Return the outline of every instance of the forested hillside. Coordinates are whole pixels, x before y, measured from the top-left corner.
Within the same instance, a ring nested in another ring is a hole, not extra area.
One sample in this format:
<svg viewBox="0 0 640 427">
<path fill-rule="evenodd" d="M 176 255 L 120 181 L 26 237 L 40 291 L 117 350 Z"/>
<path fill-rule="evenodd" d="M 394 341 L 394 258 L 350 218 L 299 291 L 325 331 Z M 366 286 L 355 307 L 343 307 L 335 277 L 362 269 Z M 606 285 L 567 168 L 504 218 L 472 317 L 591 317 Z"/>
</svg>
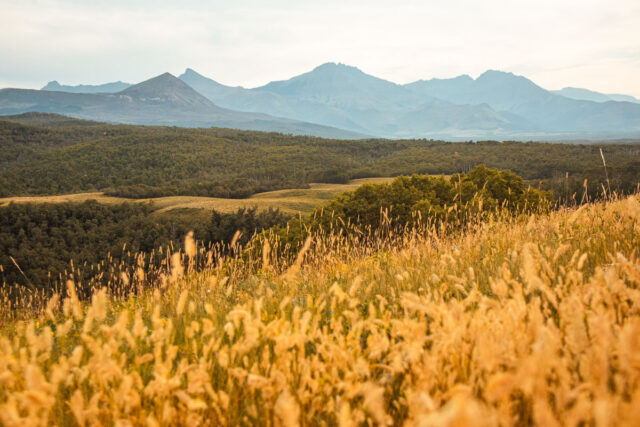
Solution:
<svg viewBox="0 0 640 427">
<path fill-rule="evenodd" d="M 449 174 L 468 171 L 479 164 L 515 172 L 534 185 L 556 190 L 556 194 L 568 195 L 581 191 L 586 177 L 592 192 L 599 193 L 606 177 L 598 145 L 587 145 L 485 141 L 481 142 L 451 143 L 432 140 L 367 140 L 349 141 L 215 128 L 199 129 L 113 125 L 43 127 L 0 121 L 0 148 L 3 154 L 0 164 L 0 196 L 61 194 L 96 190 L 127 197 L 154 197 L 168 195 L 194 195 L 224 197 L 245 197 L 256 192 L 286 188 L 303 187 L 312 182 L 345 182 L 351 178 L 421 174 Z M 608 168 L 609 186 L 612 190 L 632 192 L 640 179 L 640 146 L 631 144 L 603 145 Z"/>
<path fill-rule="evenodd" d="M 167 266 L 167 256 L 179 245 L 190 230 L 203 248 L 215 245 L 219 254 L 227 253 L 230 244 L 245 245 L 258 233 L 268 229 L 279 236 L 281 244 L 277 251 L 282 256 L 298 251 L 309 233 L 328 233 L 342 229 L 342 233 L 374 234 L 383 227 L 419 227 L 428 223 L 445 223 L 459 227 L 470 218 L 477 218 L 481 212 L 492 213 L 499 207 L 511 212 L 538 212 L 549 207 L 552 199 L 551 193 L 525 187 L 522 178 L 512 173 L 479 166 L 468 173 L 449 178 L 426 176 L 399 177 L 389 184 L 367 184 L 335 198 L 308 217 L 290 217 L 274 210 L 241 209 L 234 213 L 211 212 L 203 216 L 192 212 L 154 212 L 151 204 L 102 205 L 96 202 L 48 204 L 11 204 L 0 208 L 0 282 L 6 285 L 14 296 L 18 290 L 13 284 L 50 293 L 69 277 L 82 278 L 84 282 L 95 279 L 98 286 L 121 283 L 123 273 L 127 275 L 140 268 L 147 273 Z"/>
<path fill-rule="evenodd" d="M 93 278 L 101 285 L 120 280 L 122 271 L 134 271 L 142 265 L 145 270 L 160 268 L 173 248 L 181 246 L 187 233 L 193 232 L 201 247 L 208 247 L 216 243 L 229 243 L 237 230 L 243 234 L 239 243 L 246 243 L 255 233 L 274 226 L 284 226 L 289 217 L 276 210 L 258 212 L 254 209 L 241 209 L 234 213 L 221 213 L 214 211 L 203 215 L 193 212 L 155 213 L 151 204 L 138 204 L 104 205 L 92 200 L 83 203 L 35 204 L 12 204 L 0 207 L 0 282 L 5 292 L 15 284 L 49 293 L 70 275 L 86 282 Z"/>
</svg>

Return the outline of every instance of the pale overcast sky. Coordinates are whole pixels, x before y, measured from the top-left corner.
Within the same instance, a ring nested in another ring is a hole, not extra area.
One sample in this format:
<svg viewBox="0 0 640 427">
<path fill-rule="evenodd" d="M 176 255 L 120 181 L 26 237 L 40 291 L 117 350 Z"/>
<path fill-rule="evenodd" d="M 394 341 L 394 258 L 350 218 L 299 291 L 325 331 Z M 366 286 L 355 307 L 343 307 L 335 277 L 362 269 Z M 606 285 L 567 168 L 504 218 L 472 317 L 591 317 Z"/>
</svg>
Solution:
<svg viewBox="0 0 640 427">
<path fill-rule="evenodd" d="M 404 1 L 354 0 L 296 1 L 274 0 L 175 1 L 157 0 L 0 0 L 0 86 L 39 88 L 54 78 L 63 84 L 92 84 L 118 80 L 137 82 L 167 71 L 178 76 L 187 66 L 224 84 L 252 87 L 305 72 L 324 62 L 340 62 L 355 66 L 370 74 L 399 83 L 435 77 L 451 77 L 466 73 L 475 78 L 487 69 L 497 69 L 525 75 L 547 89 L 575 86 L 610 93 L 625 93 L 640 97 L 640 0 L 488 0 Z"/>
</svg>

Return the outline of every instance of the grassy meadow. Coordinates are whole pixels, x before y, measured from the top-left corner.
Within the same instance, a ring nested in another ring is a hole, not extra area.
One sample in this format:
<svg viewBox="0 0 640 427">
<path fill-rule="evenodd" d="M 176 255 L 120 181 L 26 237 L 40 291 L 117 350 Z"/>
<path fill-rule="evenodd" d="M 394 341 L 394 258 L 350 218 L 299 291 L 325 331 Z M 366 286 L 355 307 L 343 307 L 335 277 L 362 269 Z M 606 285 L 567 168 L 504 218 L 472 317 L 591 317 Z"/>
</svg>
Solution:
<svg viewBox="0 0 640 427">
<path fill-rule="evenodd" d="M 456 229 L 428 224 L 409 229 L 381 232 L 365 243 L 359 234 L 310 236 L 294 259 L 278 259 L 275 241 L 253 240 L 254 250 L 240 251 L 198 273 L 190 268 L 199 257 L 207 257 L 188 236 L 182 251 L 173 255 L 170 270 L 150 287 L 141 286 L 147 279 L 142 270 L 131 278 L 132 297 L 117 299 L 98 291 L 89 304 L 78 300 L 71 280 L 66 295 L 56 296 L 30 321 L 5 323 L 0 334 L 0 422 L 6 426 L 39 425 L 397 425 L 418 426 L 515 425 L 574 426 L 637 425 L 640 417 L 640 204 L 637 196 L 534 215 L 497 215 Z"/>
<path fill-rule="evenodd" d="M 211 211 L 212 209 L 226 213 L 234 212 L 241 208 L 251 208 L 255 206 L 260 210 L 265 210 L 271 208 L 277 208 L 286 213 L 296 214 L 300 213 L 305 214 L 310 213 L 313 209 L 340 194 L 357 188 L 363 184 L 370 183 L 384 183 L 389 182 L 394 178 L 363 178 L 352 180 L 346 184 L 311 183 L 308 189 L 290 189 L 258 193 L 243 199 L 232 199 L 189 196 L 175 196 L 141 199 L 132 199 L 108 196 L 101 192 L 83 193 L 49 196 L 31 196 L 0 198 L 0 206 L 12 203 L 54 203 L 75 202 L 79 203 L 89 200 L 95 200 L 101 203 L 110 204 L 118 204 L 126 202 L 137 203 L 151 203 L 158 212 L 164 212 L 181 209 L 193 209 Z"/>
</svg>

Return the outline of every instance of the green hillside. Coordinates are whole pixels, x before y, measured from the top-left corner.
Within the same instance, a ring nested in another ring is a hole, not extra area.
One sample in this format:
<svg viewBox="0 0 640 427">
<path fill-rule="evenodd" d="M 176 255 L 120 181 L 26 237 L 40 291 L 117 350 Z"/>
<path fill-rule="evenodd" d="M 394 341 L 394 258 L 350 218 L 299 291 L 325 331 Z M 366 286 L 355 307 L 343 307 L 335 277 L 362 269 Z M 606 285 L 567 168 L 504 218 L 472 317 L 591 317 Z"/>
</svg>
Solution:
<svg viewBox="0 0 640 427">
<path fill-rule="evenodd" d="M 0 148 L 4 154 L 0 164 L 0 197 L 105 191 L 110 195 L 137 198 L 182 195 L 241 198 L 259 192 L 289 188 L 303 188 L 313 182 L 342 183 L 354 178 L 422 174 L 448 174 L 467 171 L 477 164 L 513 171 L 536 186 L 542 181 L 542 186 L 562 195 L 582 192 L 583 179 L 588 178 L 590 191 L 599 193 L 605 176 L 598 145 L 587 145 L 508 142 L 500 143 L 495 141 L 458 143 L 430 140 L 368 140 L 348 141 L 216 128 L 198 129 L 114 125 L 36 127 L 2 120 L 0 124 Z M 640 179 L 640 146 L 631 144 L 603 145 L 612 189 L 632 191 Z"/>
</svg>

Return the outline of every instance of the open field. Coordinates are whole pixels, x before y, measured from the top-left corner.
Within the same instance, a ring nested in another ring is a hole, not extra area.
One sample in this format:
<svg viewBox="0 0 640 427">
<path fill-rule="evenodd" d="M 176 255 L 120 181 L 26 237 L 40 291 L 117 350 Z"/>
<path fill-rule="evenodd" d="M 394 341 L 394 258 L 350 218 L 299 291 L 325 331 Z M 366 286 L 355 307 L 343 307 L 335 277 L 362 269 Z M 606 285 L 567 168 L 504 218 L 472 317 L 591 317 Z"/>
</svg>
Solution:
<svg viewBox="0 0 640 427">
<path fill-rule="evenodd" d="M 53 300 L 41 317 L 6 325 L 0 332 L 0 421 L 4 425 L 404 425 L 408 426 L 607 425 L 639 425 L 640 400 L 640 203 L 637 197 L 537 215 L 496 217 L 444 235 L 433 229 L 382 236 L 370 247 L 357 238 L 310 237 L 294 263 L 276 259 L 263 244 L 258 259 L 235 258 L 197 274 L 176 258 L 170 273 L 157 288 L 123 300 L 98 291 L 90 304 L 78 301 L 71 282 L 66 301 Z M 186 259 L 196 256 L 193 241 L 185 240 Z M 132 289 L 146 280 L 142 273 L 131 280 Z"/>
<path fill-rule="evenodd" d="M 147 199 L 130 199 L 106 196 L 100 192 L 71 194 L 67 195 L 0 198 L 0 206 L 13 202 L 18 203 L 44 203 L 83 202 L 87 200 L 96 200 L 101 203 L 116 204 L 125 202 L 146 203 L 152 203 L 158 212 L 164 212 L 181 209 L 193 209 L 210 210 L 215 209 L 221 212 L 234 212 L 240 208 L 248 208 L 256 206 L 260 209 L 278 208 L 282 211 L 288 213 L 309 213 L 316 207 L 326 202 L 340 193 L 354 190 L 359 186 L 366 183 L 382 183 L 389 182 L 394 178 L 365 178 L 353 180 L 346 184 L 310 184 L 310 189 L 293 189 L 268 192 L 256 194 L 246 199 L 232 199 L 186 196 L 176 196 Z"/>
</svg>

